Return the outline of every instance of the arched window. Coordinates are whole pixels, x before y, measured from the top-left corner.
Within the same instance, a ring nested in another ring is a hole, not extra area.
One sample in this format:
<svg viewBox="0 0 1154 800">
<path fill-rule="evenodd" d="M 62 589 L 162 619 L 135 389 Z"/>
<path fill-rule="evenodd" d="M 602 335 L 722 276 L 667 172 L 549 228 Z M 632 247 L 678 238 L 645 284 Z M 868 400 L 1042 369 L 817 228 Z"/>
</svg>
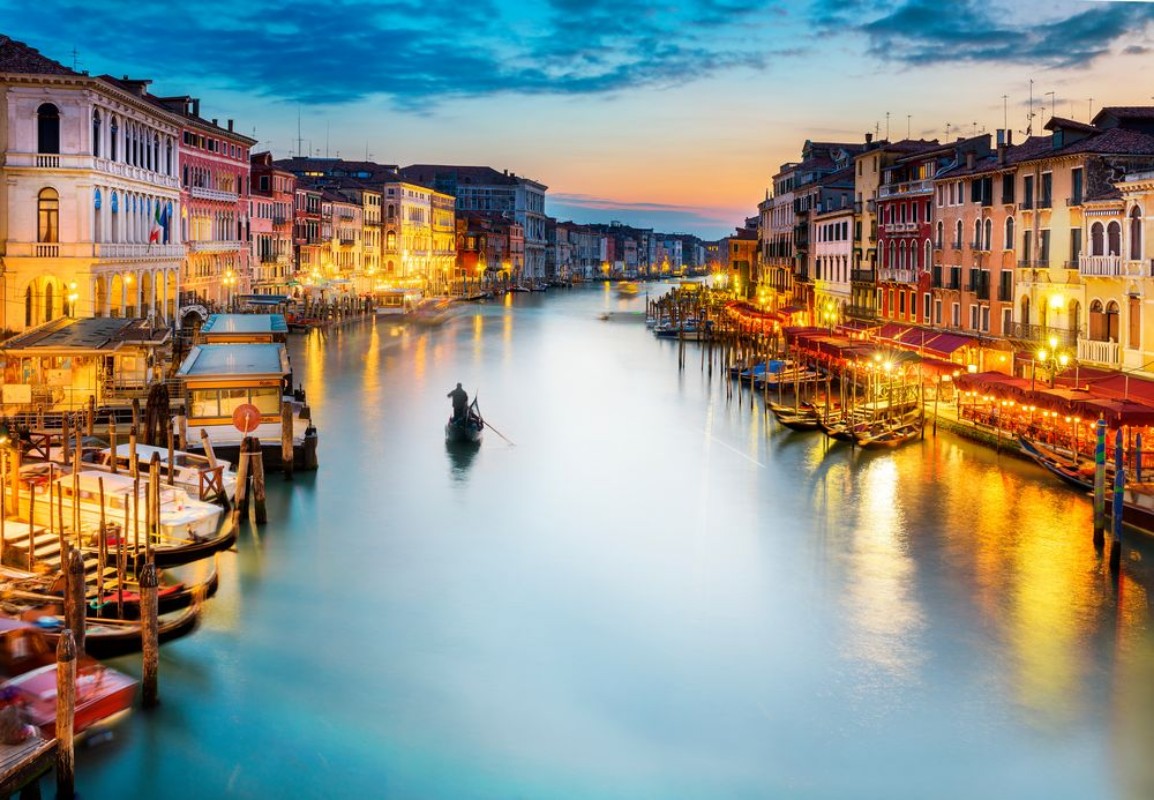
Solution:
<svg viewBox="0 0 1154 800">
<path fill-rule="evenodd" d="M 988 218 L 984 222 L 984 250 L 988 251 L 992 250 L 992 220 Z"/>
<path fill-rule="evenodd" d="M 923 268 L 928 271 L 932 264 L 932 245 L 931 241 L 927 239 L 925 242 L 924 255 Z"/>
<path fill-rule="evenodd" d="M 37 137 L 38 153 L 45 154 L 60 154 L 60 117 L 58 108 L 50 103 L 44 103 L 37 108 Z"/>
<path fill-rule="evenodd" d="M 94 192 L 94 206 L 93 229 L 93 241 L 99 243 L 103 241 L 103 225 L 102 194 L 100 188 L 96 188 Z"/>
<path fill-rule="evenodd" d="M 59 242 L 59 195 L 54 189 L 45 188 L 38 194 L 38 236 L 37 241 L 43 243 L 54 243 Z"/>
<path fill-rule="evenodd" d="M 973 241 L 972 241 L 974 249 L 981 249 L 982 231 L 982 221 L 979 219 L 975 219 L 974 224 L 974 232 Z"/>
<path fill-rule="evenodd" d="M 165 174 L 171 176 L 173 175 L 173 142 L 170 137 L 167 141 L 166 165 Z"/>
<path fill-rule="evenodd" d="M 24 306 L 25 304 L 25 327 L 28 328 L 33 326 L 33 291 L 31 286 L 26 288 Z"/>
<path fill-rule="evenodd" d="M 1014 247 L 1014 221 L 1013 217 L 1008 217 L 1005 222 L 1004 241 L 1003 250 L 1012 250 Z"/>
<path fill-rule="evenodd" d="M 1098 256 L 1105 254 L 1104 226 L 1099 222 L 1095 222 L 1091 228 L 1091 255 Z"/>
<path fill-rule="evenodd" d="M 895 241 L 891 240 L 889 245 L 888 262 L 887 266 L 891 269 L 897 268 L 897 260 L 896 256 L 897 250 Z"/>
<path fill-rule="evenodd" d="M 51 320 L 55 317 L 54 310 L 54 287 L 52 283 L 48 283 L 45 288 L 44 297 L 44 319 L 46 322 Z"/>
<path fill-rule="evenodd" d="M 396 233 L 393 231 L 389 231 L 386 236 L 386 248 L 389 250 L 395 250 L 396 246 Z M 390 272 L 391 270 L 391 261 L 390 263 Z M 392 209 L 390 205 L 390 213 Z"/>
<path fill-rule="evenodd" d="M 1106 342 L 1119 343 L 1119 305 L 1116 301 L 1112 300 L 1108 302 L 1105 311 L 1105 315 L 1106 319 L 1105 324 Z"/>
<path fill-rule="evenodd" d="M 110 161 L 116 161 L 118 157 L 118 142 L 119 128 L 117 118 L 113 115 L 110 120 L 109 155 Z"/>
<path fill-rule="evenodd" d="M 961 249 L 963 238 L 963 224 L 960 219 L 956 221 L 955 232 L 954 249 Z"/>
<path fill-rule="evenodd" d="M 1136 205 L 1132 210 L 1129 216 L 1130 222 L 1130 230 L 1129 234 L 1130 242 L 1130 260 L 1140 260 L 1142 256 L 1142 226 L 1141 213 L 1139 208 Z"/>
<path fill-rule="evenodd" d="M 101 141 L 101 116 L 99 110 L 95 109 L 93 113 L 92 124 L 92 153 L 94 157 L 100 157 L 101 153 L 100 147 Z"/>
<path fill-rule="evenodd" d="M 1107 239 L 1108 255 L 1121 255 L 1121 227 L 1119 223 L 1115 221 L 1111 221 L 1107 227 Z"/>
<path fill-rule="evenodd" d="M 939 220 L 937 223 L 936 236 L 936 245 L 940 250 L 943 246 L 944 236 L 944 222 Z"/>
<path fill-rule="evenodd" d="M 152 155 L 150 159 L 150 169 L 159 172 L 160 170 L 160 140 L 158 134 L 154 134 L 152 151 Z"/>
</svg>

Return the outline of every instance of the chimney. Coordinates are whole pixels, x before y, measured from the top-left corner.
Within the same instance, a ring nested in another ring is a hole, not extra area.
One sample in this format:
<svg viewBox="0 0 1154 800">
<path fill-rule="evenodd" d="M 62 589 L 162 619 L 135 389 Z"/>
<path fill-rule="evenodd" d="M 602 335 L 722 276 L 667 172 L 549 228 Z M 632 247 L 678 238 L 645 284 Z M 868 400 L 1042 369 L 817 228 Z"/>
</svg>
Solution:
<svg viewBox="0 0 1154 800">
<path fill-rule="evenodd" d="M 231 133 L 234 129 L 234 120 L 232 119 L 228 119 L 227 122 L 227 130 Z"/>
<path fill-rule="evenodd" d="M 872 132 L 866 132 L 865 135 L 865 143 L 868 147 L 872 142 L 873 136 Z"/>
<path fill-rule="evenodd" d="M 972 150 L 966 153 L 966 168 L 971 171 L 974 167 L 975 161 L 975 154 Z"/>
<path fill-rule="evenodd" d="M 192 98 L 192 113 L 194 117 L 199 117 L 200 103 L 199 98 Z"/>
<path fill-rule="evenodd" d="M 1013 146 L 1012 135 L 1012 129 L 1006 129 L 1006 146 Z"/>
<path fill-rule="evenodd" d="M 218 119 L 216 118 L 211 119 L 211 123 L 214 127 L 218 127 Z"/>
<path fill-rule="evenodd" d="M 1007 147 L 1004 142 L 999 142 L 997 148 L 997 163 L 1002 166 L 1005 162 L 1006 152 Z"/>
<path fill-rule="evenodd" d="M 1001 147 L 1005 141 L 1005 129 L 996 129 L 996 144 Z"/>
</svg>

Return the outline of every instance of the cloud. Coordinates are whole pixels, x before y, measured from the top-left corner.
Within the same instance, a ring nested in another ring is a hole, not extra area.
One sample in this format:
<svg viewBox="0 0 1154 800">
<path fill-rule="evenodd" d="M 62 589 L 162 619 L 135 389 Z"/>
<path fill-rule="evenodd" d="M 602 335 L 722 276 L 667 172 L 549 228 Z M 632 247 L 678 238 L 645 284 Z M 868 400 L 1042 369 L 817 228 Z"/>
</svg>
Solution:
<svg viewBox="0 0 1154 800">
<path fill-rule="evenodd" d="M 408 1 L 330 0 L 325 2 L 258 0 L 242 3 L 205 0 L 194 8 L 109 0 L 100 4 L 67 0 L 58 3 L 30 5 L 21 0 L 0 0 L 9 34 L 62 60 L 74 45 L 81 51 L 82 69 L 120 74 L 127 68 L 156 79 L 241 91 L 302 104 L 338 104 L 382 96 L 403 108 L 422 108 L 448 98 L 504 94 L 608 94 L 641 87 L 672 87 L 738 67 L 764 68 L 767 49 L 741 35 L 742 26 L 773 18 L 780 4 L 750 8 L 733 0 L 684 2 L 674 6 L 648 0 L 554 0 L 542 6 L 487 0 L 465 3 L 449 0 Z M 108 35 L 131 21 L 131 35 Z"/>
<path fill-rule="evenodd" d="M 700 208 L 680 205 L 644 202 L 627 202 L 583 194 L 551 193 L 546 198 L 546 213 L 560 220 L 571 220 L 578 223 L 600 223 L 619 222 L 641 228 L 650 228 L 661 233 L 693 233 L 707 240 L 718 239 L 731 234 L 736 220 L 744 219 L 748 214 L 747 208 Z"/>
<path fill-rule="evenodd" d="M 936 0 L 904 0 L 899 4 L 890 6 L 883 15 L 858 25 L 856 29 L 868 37 L 870 54 L 879 59 L 903 62 L 912 65 L 969 62 L 1018 63 L 1052 67 L 1083 67 L 1110 51 L 1111 46 L 1122 38 L 1144 30 L 1154 18 L 1154 5 L 1132 3 L 1101 3 L 1055 19 L 1016 21 L 984 0 L 954 0 L 946 9 Z M 824 0 L 819 0 L 817 10 L 832 19 L 839 19 L 834 11 L 826 9 Z"/>
</svg>

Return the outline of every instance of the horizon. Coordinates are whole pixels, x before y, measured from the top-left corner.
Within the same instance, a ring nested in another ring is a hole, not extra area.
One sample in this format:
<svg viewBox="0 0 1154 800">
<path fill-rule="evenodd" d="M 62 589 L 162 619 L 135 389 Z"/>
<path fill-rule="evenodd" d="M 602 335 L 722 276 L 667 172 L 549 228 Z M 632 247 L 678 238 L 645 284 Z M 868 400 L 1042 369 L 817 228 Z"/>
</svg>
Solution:
<svg viewBox="0 0 1154 800">
<path fill-rule="evenodd" d="M 394 163 L 474 164 L 509 170 L 547 185 L 546 214 L 580 223 L 619 222 L 664 233 L 690 233 L 710 242 L 731 234 L 756 212 L 781 165 L 798 159 L 805 140 L 862 142 L 867 132 L 879 139 L 923 138 L 943 141 L 995 131 L 1038 132 L 1052 114 L 1086 122 L 1105 105 L 1149 105 L 1153 99 L 1126 90 L 1153 51 L 1154 4 L 1137 0 L 1057 0 L 1048 3 L 958 0 L 945 15 L 932 0 L 814 0 L 797 4 L 773 1 L 755 8 L 708 1 L 668 9 L 645 0 L 575 4 L 564 0 L 535 4 L 493 0 L 465 8 L 446 2 L 427 4 L 418 18 L 407 6 L 350 0 L 322 8 L 297 2 L 237 6 L 210 0 L 195 7 L 136 7 L 117 1 L 95 7 L 72 0 L 28 6 L 2 0 L 6 34 L 81 72 L 150 79 L 155 95 L 198 95 L 204 118 L 228 118 L 277 158 L 306 154 Z M 108 35 L 131 16 L 132 35 Z"/>
</svg>

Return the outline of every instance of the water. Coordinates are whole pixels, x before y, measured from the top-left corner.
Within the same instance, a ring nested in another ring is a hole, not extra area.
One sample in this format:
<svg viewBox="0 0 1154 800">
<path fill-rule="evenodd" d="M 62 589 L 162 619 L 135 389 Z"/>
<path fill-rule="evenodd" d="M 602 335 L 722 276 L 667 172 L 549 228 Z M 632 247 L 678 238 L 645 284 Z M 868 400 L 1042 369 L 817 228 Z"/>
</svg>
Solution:
<svg viewBox="0 0 1154 800">
<path fill-rule="evenodd" d="M 320 472 L 270 481 L 269 526 L 243 532 L 236 553 L 222 557 L 222 586 L 198 632 L 161 650 L 161 708 L 133 713 L 107 742 L 78 752 L 78 785 L 84 797 L 687 798 L 1140 798 L 1154 796 L 1154 649 L 1150 604 L 1152 547 L 1130 551 L 1117 586 L 1091 542 L 1090 504 L 1033 466 L 942 434 L 889 452 L 865 452 L 778 427 L 702 367 L 701 349 L 691 344 L 679 371 L 677 342 L 656 341 L 637 317 L 645 298 L 620 299 L 608 288 L 589 288 L 472 307 L 440 328 L 413 331 L 378 321 L 295 342 L 293 360 L 321 431 Z M 460 380 L 508 443 L 490 429 L 479 451 L 450 450 L 442 440 L 450 389 Z M 139 675 L 138 659 L 115 663 Z"/>
</svg>

